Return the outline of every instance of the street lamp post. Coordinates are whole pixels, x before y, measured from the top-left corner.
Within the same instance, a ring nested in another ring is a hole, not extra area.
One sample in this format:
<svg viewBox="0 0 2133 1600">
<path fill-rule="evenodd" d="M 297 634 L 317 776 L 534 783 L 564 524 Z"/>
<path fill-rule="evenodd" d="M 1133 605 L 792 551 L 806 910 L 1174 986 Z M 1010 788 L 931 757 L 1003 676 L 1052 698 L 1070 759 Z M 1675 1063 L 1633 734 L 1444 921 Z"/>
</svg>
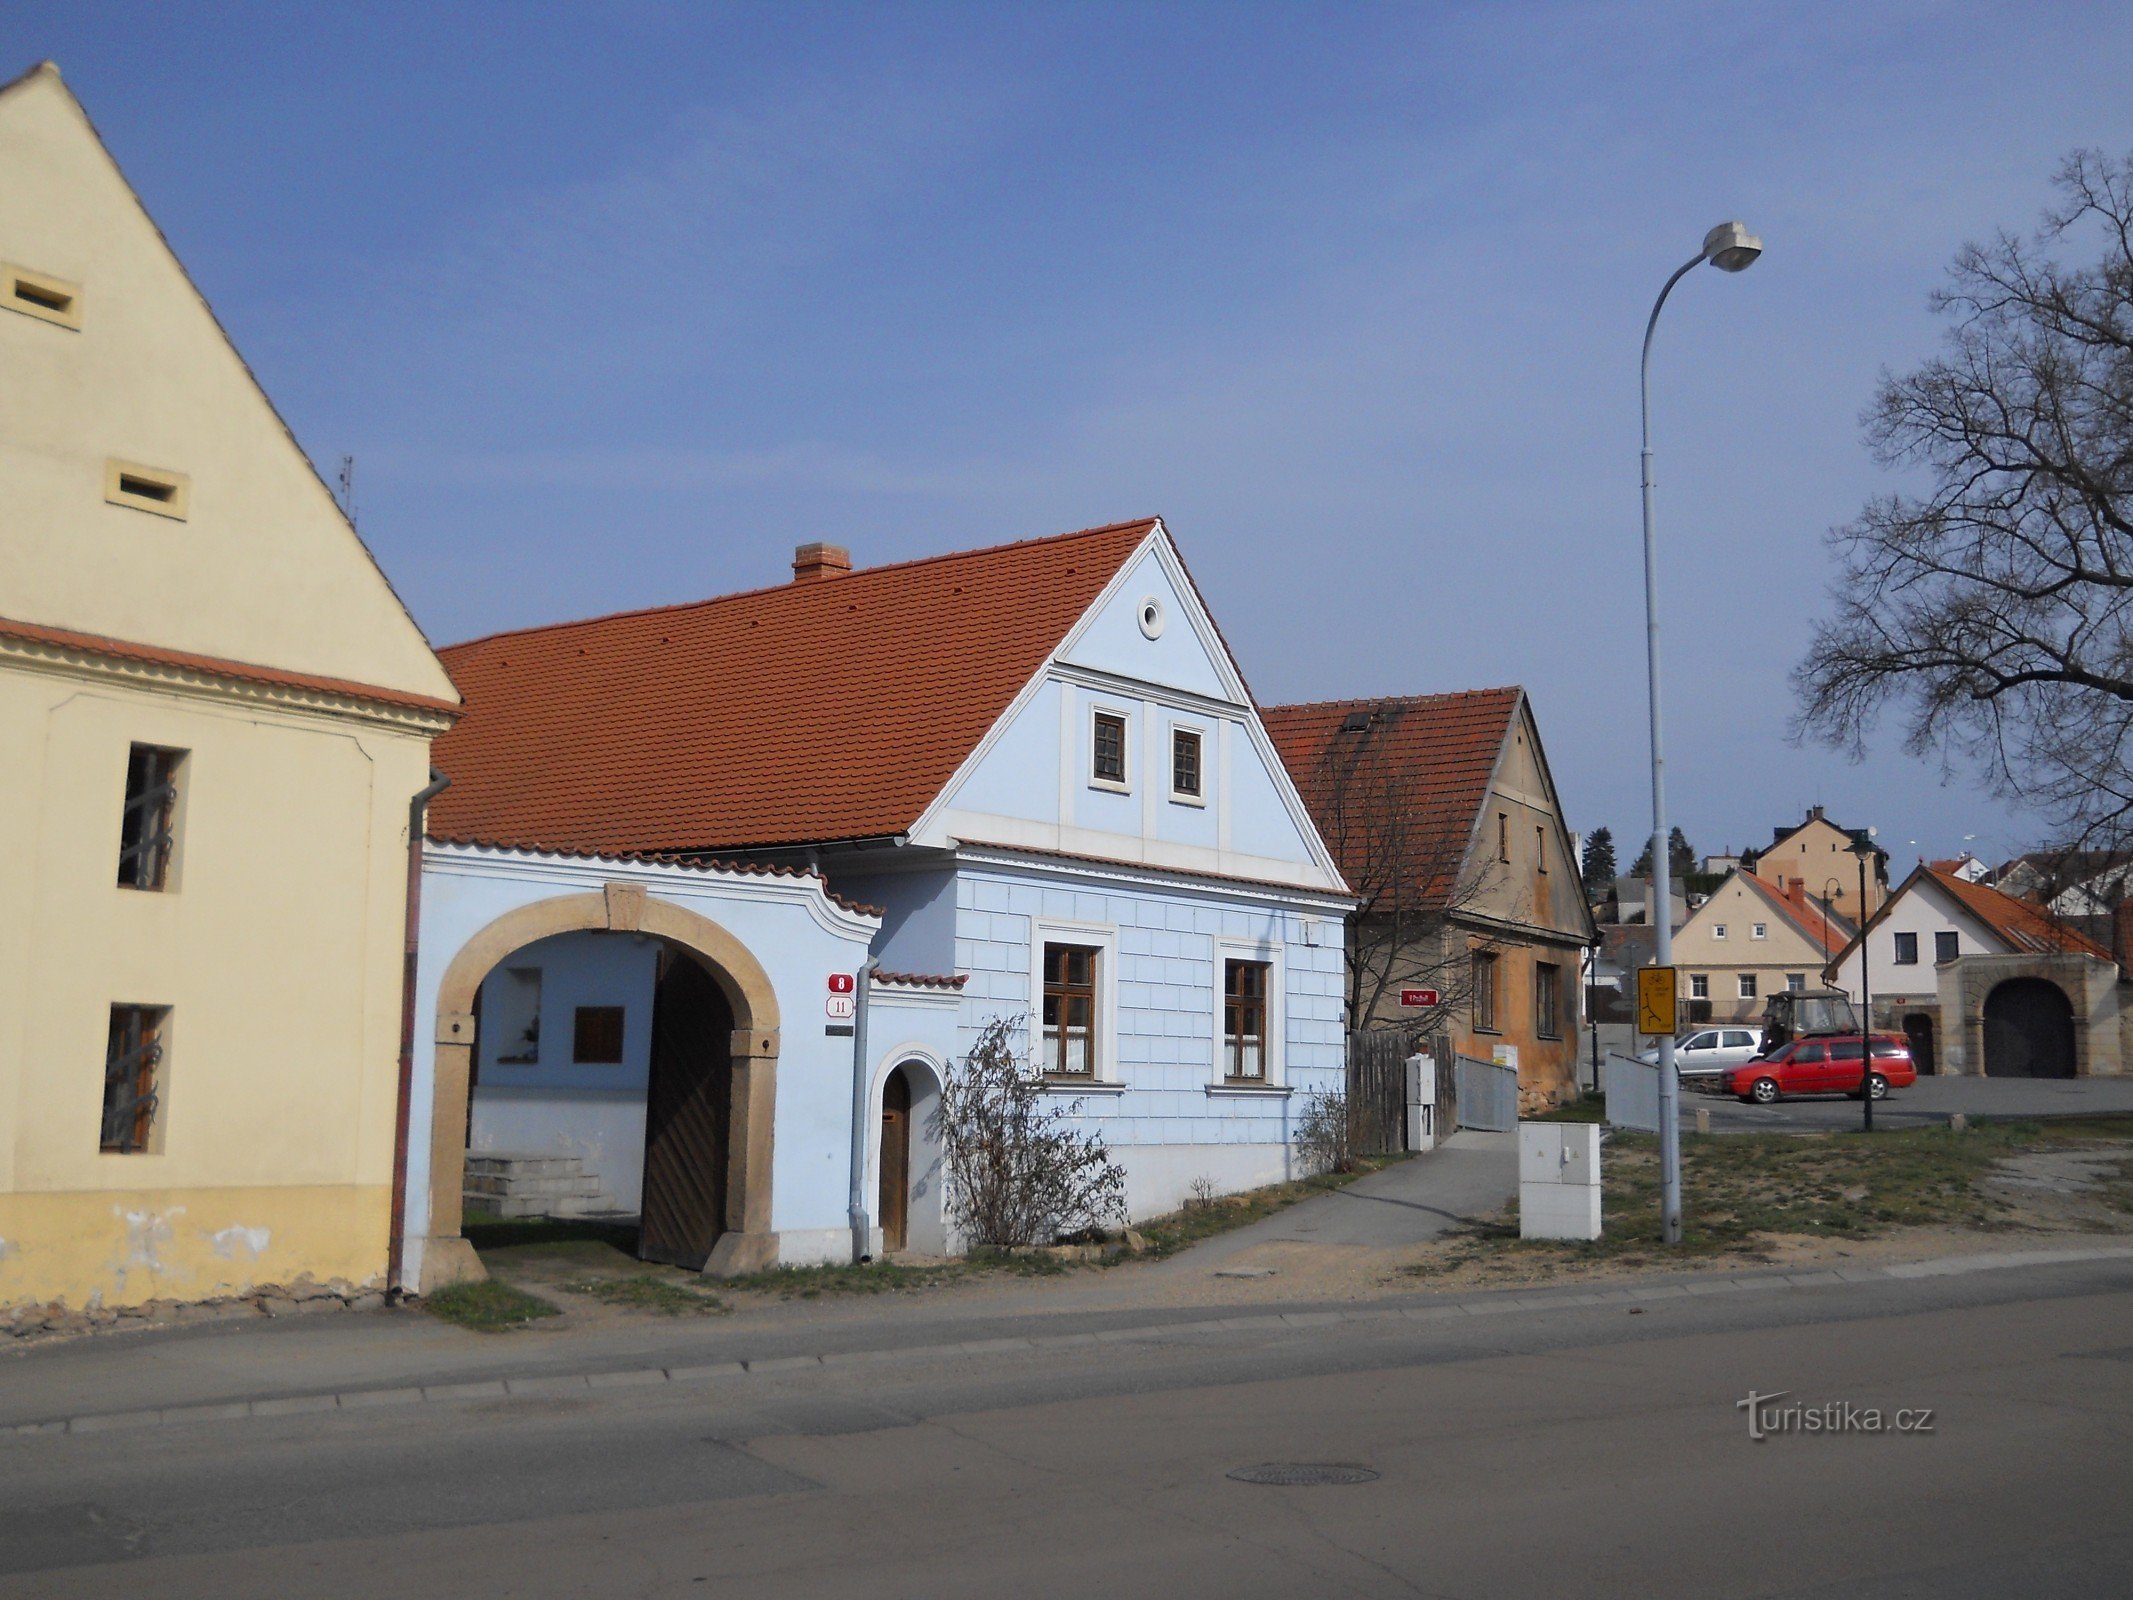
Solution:
<svg viewBox="0 0 2133 1600">
<path fill-rule="evenodd" d="M 1866 889 L 1868 864 L 1875 851 L 1870 828 L 1856 833 L 1849 849 L 1857 856 L 1859 868 L 1859 951 L 1860 963 L 1863 1131 L 1870 1135 L 1874 1130 L 1874 1109 L 1872 1053 L 1873 1038 L 1867 931 Z"/>
<path fill-rule="evenodd" d="M 1642 507 L 1653 821 L 1652 848 L 1657 966 L 1672 967 L 1669 832 L 1665 806 L 1660 677 L 1659 624 L 1649 392 L 1650 355 L 1658 317 L 1673 287 L 1692 269 L 1707 262 L 1728 273 L 1743 271 L 1760 255 L 1763 244 L 1738 221 L 1729 221 L 1709 230 L 1698 255 L 1685 263 L 1666 281 L 1652 309 L 1643 342 L 1640 378 Z M 1665 1034 L 1659 1044 L 1659 1129 L 1662 1169 L 1662 1238 L 1667 1243 L 1680 1243 L 1682 1226 L 1678 1079 L 1676 1075 L 1673 1034 Z"/>
</svg>

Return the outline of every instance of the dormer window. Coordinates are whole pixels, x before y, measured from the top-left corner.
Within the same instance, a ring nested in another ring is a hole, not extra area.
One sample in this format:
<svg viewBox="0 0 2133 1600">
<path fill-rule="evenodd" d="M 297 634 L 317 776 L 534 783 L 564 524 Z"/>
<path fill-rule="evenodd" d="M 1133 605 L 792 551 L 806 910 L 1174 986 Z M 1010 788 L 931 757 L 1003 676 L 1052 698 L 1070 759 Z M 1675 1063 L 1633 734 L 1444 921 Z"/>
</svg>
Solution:
<svg viewBox="0 0 2133 1600">
<path fill-rule="evenodd" d="M 1091 779 L 1095 785 L 1120 789 L 1126 788 L 1128 781 L 1127 756 L 1127 717 L 1121 713 L 1096 710 L 1092 720 Z"/>
</svg>

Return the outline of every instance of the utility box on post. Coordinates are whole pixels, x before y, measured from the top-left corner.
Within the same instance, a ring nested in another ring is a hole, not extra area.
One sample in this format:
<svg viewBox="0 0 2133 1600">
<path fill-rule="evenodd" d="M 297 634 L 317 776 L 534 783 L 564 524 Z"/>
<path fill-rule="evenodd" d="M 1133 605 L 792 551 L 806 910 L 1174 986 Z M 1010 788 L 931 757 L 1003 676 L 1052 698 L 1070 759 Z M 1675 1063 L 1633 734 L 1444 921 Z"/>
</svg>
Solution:
<svg viewBox="0 0 2133 1600">
<path fill-rule="evenodd" d="M 1426 1152 L 1435 1148 L 1437 1137 L 1435 1117 L 1436 1083 L 1436 1066 L 1434 1058 L 1425 1052 L 1406 1057 L 1406 1148 L 1413 1152 Z"/>
<path fill-rule="evenodd" d="M 1600 1237 L 1602 1220 L 1600 1160 L 1600 1127 L 1596 1124 L 1524 1122 L 1518 1124 L 1521 1238 L 1591 1240 Z"/>
</svg>

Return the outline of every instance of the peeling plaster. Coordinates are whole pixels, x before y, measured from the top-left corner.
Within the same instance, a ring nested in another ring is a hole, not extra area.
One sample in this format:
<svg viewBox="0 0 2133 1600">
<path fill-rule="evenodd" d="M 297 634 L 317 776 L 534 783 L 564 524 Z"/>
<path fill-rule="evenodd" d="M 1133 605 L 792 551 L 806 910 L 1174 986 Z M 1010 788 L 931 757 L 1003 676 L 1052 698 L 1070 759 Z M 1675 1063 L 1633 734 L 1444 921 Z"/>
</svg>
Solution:
<svg viewBox="0 0 2133 1600">
<path fill-rule="evenodd" d="M 270 1242 L 270 1230 L 264 1227 L 245 1227 L 241 1225 L 233 1225 L 210 1235 L 212 1246 L 217 1255 L 227 1259 L 235 1259 L 239 1250 L 243 1250 L 249 1259 L 255 1261 L 266 1251 Z"/>
<path fill-rule="evenodd" d="M 159 1251 L 174 1241 L 174 1219 L 184 1214 L 185 1206 L 174 1206 L 163 1212 L 147 1211 L 129 1211 L 121 1206 L 114 1206 L 113 1211 L 123 1222 L 126 1234 L 123 1259 L 114 1269 L 117 1291 L 123 1295 L 128 1272 L 139 1271 L 155 1276 L 163 1275 L 167 1271 L 160 1257 Z"/>
</svg>

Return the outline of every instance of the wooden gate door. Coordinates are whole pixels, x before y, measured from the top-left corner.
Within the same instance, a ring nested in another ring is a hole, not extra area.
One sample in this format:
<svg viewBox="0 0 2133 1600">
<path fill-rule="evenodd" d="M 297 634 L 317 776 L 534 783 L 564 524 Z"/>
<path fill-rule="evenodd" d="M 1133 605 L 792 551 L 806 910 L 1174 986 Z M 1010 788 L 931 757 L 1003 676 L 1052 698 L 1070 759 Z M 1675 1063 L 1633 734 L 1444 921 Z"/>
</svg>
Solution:
<svg viewBox="0 0 2133 1600">
<path fill-rule="evenodd" d="M 643 1199 L 638 1253 L 640 1258 L 700 1270 L 724 1227 L 731 1092 L 731 1007 L 715 981 L 693 958 L 670 950 L 664 957 L 654 1003 L 652 1051 L 648 1089 Z"/>
<path fill-rule="evenodd" d="M 1986 1075 L 1996 1077 L 2073 1077 L 2077 1069 L 2071 1006 L 2066 996 L 2053 984 L 2037 978 L 2015 978 L 2001 983 L 1987 996 L 1983 1009 L 1983 1038 Z"/>
<path fill-rule="evenodd" d="M 885 1251 L 903 1250 L 907 1245 L 910 1153 L 910 1081 L 901 1067 L 892 1071 L 884 1085 L 881 1134 L 879 1213 Z"/>
</svg>

